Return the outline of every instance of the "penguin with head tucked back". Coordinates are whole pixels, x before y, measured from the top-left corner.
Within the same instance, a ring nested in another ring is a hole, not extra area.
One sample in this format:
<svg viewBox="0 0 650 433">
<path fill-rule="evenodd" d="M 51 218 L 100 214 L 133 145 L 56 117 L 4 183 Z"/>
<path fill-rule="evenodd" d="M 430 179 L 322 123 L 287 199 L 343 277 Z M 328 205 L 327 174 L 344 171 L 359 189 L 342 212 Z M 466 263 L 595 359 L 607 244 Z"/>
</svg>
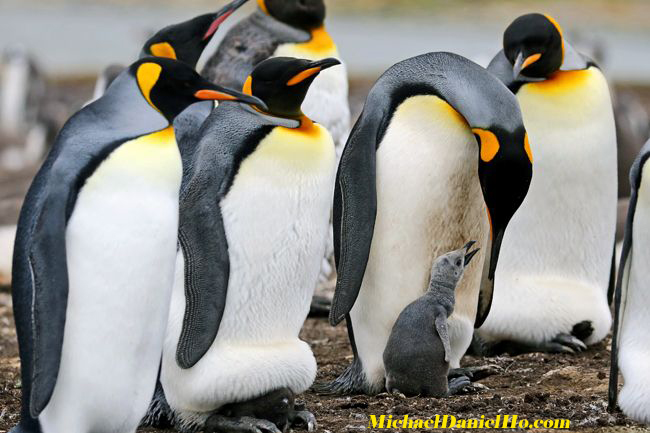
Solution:
<svg viewBox="0 0 650 433">
<path fill-rule="evenodd" d="M 491 313 L 478 333 L 489 352 L 508 351 L 512 353 L 527 351 L 575 352 L 603 339 L 612 325 L 607 292 L 613 285 L 613 250 L 616 222 L 617 186 L 616 137 L 612 106 L 607 83 L 599 68 L 571 47 L 558 23 L 550 15 L 528 14 L 517 18 L 504 32 L 504 48 L 487 67 L 517 95 L 535 158 L 536 169 L 526 200 L 511 222 L 509 230 L 503 241 L 504 249 L 497 272 L 497 285 Z"/>
<path fill-rule="evenodd" d="M 176 116 L 190 104 L 204 99 L 239 100 L 264 106 L 257 98 L 219 87 L 202 79 L 190 66 L 168 59 L 146 58 L 135 63 L 116 78 L 103 97 L 79 111 L 64 126 L 30 188 L 21 211 L 15 245 L 13 271 L 13 300 L 21 360 L 23 403 L 20 424 L 11 431 L 17 433 L 90 433 L 103 432 L 134 433 L 153 394 L 159 365 L 173 282 L 178 222 L 178 204 L 182 170 L 180 157 L 171 124 Z"/>
<path fill-rule="evenodd" d="M 501 243 L 508 223 L 526 195 L 532 173 L 532 157 L 516 99 L 501 82 L 478 65 L 460 56 L 448 53 L 429 53 L 400 62 L 385 72 L 371 90 L 360 118 L 353 129 L 342 156 L 335 189 L 334 216 L 334 239 L 338 277 L 330 320 L 334 325 L 346 318 L 356 360 L 343 375 L 320 391 L 377 393 L 384 387 L 384 368 L 382 355 L 392 327 L 400 312 L 427 290 L 431 263 L 435 257 L 470 238 L 486 245 L 475 259 L 482 265 L 468 269 L 456 290 L 456 307 L 449 319 L 450 365 L 456 369 L 471 340 L 473 328 L 481 324 L 489 312 Z"/>
<path fill-rule="evenodd" d="M 259 64 L 245 82 L 244 92 L 259 97 L 269 107 L 265 111 L 224 103 L 215 109 L 201 128 L 196 157 L 184 182 L 181 203 L 177 269 L 161 370 L 161 382 L 177 428 L 183 431 L 214 431 L 245 432 L 261 430 L 275 431 L 300 419 L 313 426 L 313 415 L 293 409 L 293 396 L 308 389 L 316 376 L 316 363 L 309 346 L 297 337 L 307 314 L 325 246 L 335 173 L 335 152 L 332 138 L 325 128 L 309 119 L 301 110 L 301 105 L 311 84 L 321 71 L 340 63 L 335 58 L 316 61 L 281 57 L 267 60 Z M 249 410 L 268 406 L 270 410 Z"/>
<path fill-rule="evenodd" d="M 624 241 L 615 294 L 615 309 L 614 332 L 612 341 L 609 398 L 609 409 L 613 410 L 617 403 L 626 415 L 639 422 L 650 424 L 650 396 L 648 392 L 650 385 L 650 375 L 647 368 L 650 361 L 650 336 L 647 331 L 650 324 L 650 288 L 648 284 L 647 272 L 650 267 L 650 250 L 646 247 L 650 241 L 650 167 L 647 163 L 650 153 L 650 140 L 642 149 L 631 169 L 630 177 L 631 191 L 630 204 L 626 224 Z M 624 380 L 624 384 L 618 397 L 618 380 L 619 366 Z"/>
</svg>

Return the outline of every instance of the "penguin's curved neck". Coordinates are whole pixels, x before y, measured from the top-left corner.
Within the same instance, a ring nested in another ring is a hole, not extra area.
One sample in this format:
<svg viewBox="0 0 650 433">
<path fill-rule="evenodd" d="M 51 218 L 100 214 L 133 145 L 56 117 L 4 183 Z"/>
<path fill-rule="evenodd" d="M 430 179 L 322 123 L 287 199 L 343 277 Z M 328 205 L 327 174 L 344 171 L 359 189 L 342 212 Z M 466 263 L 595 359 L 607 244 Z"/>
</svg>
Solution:
<svg viewBox="0 0 650 433">
<path fill-rule="evenodd" d="M 298 42 L 305 43 L 310 41 L 312 37 L 311 32 L 291 26 L 266 13 L 259 8 L 249 16 L 250 23 L 272 34 L 279 34 L 285 37 Z"/>
</svg>

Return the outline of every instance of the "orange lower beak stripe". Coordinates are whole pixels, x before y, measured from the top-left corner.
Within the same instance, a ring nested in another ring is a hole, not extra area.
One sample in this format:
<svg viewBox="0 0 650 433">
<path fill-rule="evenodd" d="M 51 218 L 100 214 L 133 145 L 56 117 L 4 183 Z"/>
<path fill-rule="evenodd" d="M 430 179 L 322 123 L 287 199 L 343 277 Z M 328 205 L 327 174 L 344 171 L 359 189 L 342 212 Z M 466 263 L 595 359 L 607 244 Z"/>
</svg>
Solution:
<svg viewBox="0 0 650 433">
<path fill-rule="evenodd" d="M 535 54 L 534 54 L 526 58 L 522 65 L 522 70 L 539 60 L 541 58 L 541 54 L 539 53 Z"/>
<path fill-rule="evenodd" d="M 293 86 L 298 84 L 302 82 L 306 79 L 311 77 L 317 74 L 321 71 L 322 67 L 314 67 L 316 68 L 311 68 L 301 72 L 295 76 L 287 82 L 287 86 Z"/>
<path fill-rule="evenodd" d="M 213 100 L 232 101 L 237 100 L 237 97 L 231 95 L 216 91 L 212 90 L 206 90 L 200 90 L 196 92 L 194 96 L 199 99 L 208 100 Z"/>
</svg>

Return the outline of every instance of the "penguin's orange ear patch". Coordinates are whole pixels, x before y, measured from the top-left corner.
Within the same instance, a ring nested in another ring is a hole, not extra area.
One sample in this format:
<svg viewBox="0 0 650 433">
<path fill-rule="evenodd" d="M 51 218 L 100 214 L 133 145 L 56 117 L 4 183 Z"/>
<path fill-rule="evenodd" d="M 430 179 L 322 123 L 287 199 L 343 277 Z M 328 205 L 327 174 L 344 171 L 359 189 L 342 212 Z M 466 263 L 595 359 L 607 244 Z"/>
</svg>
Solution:
<svg viewBox="0 0 650 433">
<path fill-rule="evenodd" d="M 138 86 L 147 102 L 154 108 L 158 110 L 156 106 L 153 103 L 150 96 L 152 90 L 159 78 L 162 71 L 162 67 L 156 63 L 147 62 L 140 65 L 137 70 L 136 75 Z"/>
<path fill-rule="evenodd" d="M 287 82 L 287 86 L 292 86 L 296 85 L 313 76 L 319 73 L 323 69 L 320 67 L 314 67 L 301 72 L 293 77 Z"/>
<path fill-rule="evenodd" d="M 253 96 L 252 91 L 252 76 L 248 76 L 244 84 L 242 91 L 245 94 L 251 96 Z"/>
<path fill-rule="evenodd" d="M 270 15 L 270 14 L 267 7 L 265 3 L 265 0 L 257 0 L 259 7 L 262 11 L 268 15 Z"/>
<path fill-rule="evenodd" d="M 480 157 L 482 161 L 486 162 L 490 162 L 496 155 L 500 149 L 500 145 L 498 139 L 494 133 L 488 130 L 477 128 L 473 128 L 472 132 L 476 135 L 479 142 L 480 150 Z"/>
<path fill-rule="evenodd" d="M 527 133 L 526 132 L 524 139 L 524 148 L 529 159 L 531 163 L 532 165 L 533 163 L 533 156 L 529 141 Z"/>
<path fill-rule="evenodd" d="M 160 42 L 150 46 L 150 50 L 153 56 L 158 57 L 164 58 L 168 58 L 176 60 L 177 58 L 174 48 L 170 44 L 166 42 Z"/>
<path fill-rule="evenodd" d="M 562 62 L 564 59 L 565 51 L 563 33 L 562 29 L 559 24 L 554 18 L 549 15 L 546 14 L 544 15 L 547 19 L 557 30 L 560 36 L 562 43 Z"/>
</svg>

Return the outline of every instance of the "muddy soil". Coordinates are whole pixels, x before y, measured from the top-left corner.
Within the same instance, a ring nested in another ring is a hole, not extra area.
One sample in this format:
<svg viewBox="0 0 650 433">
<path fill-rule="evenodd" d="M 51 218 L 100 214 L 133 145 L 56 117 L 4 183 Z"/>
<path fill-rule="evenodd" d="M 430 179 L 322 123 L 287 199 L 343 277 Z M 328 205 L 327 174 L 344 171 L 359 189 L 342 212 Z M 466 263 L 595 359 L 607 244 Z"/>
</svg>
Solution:
<svg viewBox="0 0 650 433">
<path fill-rule="evenodd" d="M 489 358 L 465 357 L 464 366 L 492 364 L 499 367 L 500 372 L 479 382 L 489 388 L 478 393 L 441 399 L 427 398 L 401 398 L 386 394 L 375 396 L 321 396 L 309 391 L 301 397 L 319 421 L 318 431 L 325 433 L 355 432 L 368 429 L 370 415 L 390 415 L 399 420 L 406 414 L 411 418 L 425 418 L 448 414 L 460 419 L 479 418 L 492 418 L 498 415 L 518 415 L 519 419 L 569 419 L 571 429 L 588 432 L 650 431 L 626 419 L 621 413 L 609 414 L 606 410 L 606 400 L 609 363 L 609 341 L 592 346 L 587 352 L 576 355 L 527 354 L 514 357 L 504 356 Z M 9 293 L 0 293 L 0 433 L 5 433 L 18 422 L 21 390 L 18 354 Z M 308 319 L 300 336 L 312 346 L 318 362 L 319 371 L 316 382 L 330 381 L 344 370 L 352 358 L 344 325 L 331 328 L 325 319 Z M 162 431 L 151 429 L 141 429 L 138 433 Z M 385 429 L 384 431 L 402 431 L 402 429 Z M 403 431 L 420 431 L 415 428 Z"/>
</svg>

